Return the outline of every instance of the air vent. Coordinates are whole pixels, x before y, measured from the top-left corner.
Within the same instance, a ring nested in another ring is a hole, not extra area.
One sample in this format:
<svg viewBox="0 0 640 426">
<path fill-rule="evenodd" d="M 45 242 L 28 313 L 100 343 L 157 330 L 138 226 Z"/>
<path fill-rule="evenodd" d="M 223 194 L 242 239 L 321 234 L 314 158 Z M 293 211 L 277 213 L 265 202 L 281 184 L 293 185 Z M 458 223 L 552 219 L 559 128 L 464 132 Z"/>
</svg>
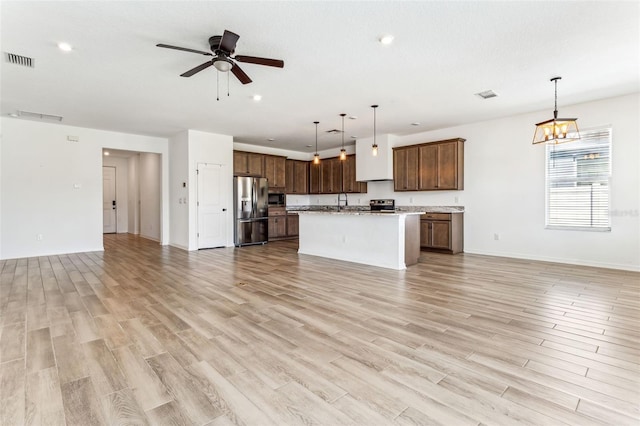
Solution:
<svg viewBox="0 0 640 426">
<path fill-rule="evenodd" d="M 335 134 L 343 133 L 340 131 L 342 130 L 335 129 L 331 129 L 333 130 L 327 130 L 326 133 Z"/>
<path fill-rule="evenodd" d="M 29 57 L 24 56 L 11 53 L 5 52 L 6 61 L 9 63 L 28 67 L 34 68 L 34 59 Z"/>
<path fill-rule="evenodd" d="M 484 99 L 487 99 L 499 96 L 492 90 L 489 90 L 481 92 L 474 94 Z"/>
<path fill-rule="evenodd" d="M 61 116 L 48 114 L 38 113 L 26 111 L 18 111 L 18 116 L 25 118 L 31 119 L 44 120 L 58 121 L 62 121 L 63 117 Z"/>
</svg>

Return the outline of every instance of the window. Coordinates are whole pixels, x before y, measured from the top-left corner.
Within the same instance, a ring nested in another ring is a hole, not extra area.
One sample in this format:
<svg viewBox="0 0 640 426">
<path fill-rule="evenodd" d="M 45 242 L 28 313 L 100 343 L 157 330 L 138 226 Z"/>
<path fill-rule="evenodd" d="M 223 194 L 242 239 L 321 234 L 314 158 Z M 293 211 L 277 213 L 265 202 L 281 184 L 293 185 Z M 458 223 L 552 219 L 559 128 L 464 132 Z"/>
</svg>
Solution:
<svg viewBox="0 0 640 426">
<path fill-rule="evenodd" d="M 596 230 L 610 231 L 609 210 L 609 179 L 611 175 L 611 127 L 582 131 L 580 140 L 564 144 L 546 145 L 546 202 L 546 228 L 565 229 Z"/>
</svg>

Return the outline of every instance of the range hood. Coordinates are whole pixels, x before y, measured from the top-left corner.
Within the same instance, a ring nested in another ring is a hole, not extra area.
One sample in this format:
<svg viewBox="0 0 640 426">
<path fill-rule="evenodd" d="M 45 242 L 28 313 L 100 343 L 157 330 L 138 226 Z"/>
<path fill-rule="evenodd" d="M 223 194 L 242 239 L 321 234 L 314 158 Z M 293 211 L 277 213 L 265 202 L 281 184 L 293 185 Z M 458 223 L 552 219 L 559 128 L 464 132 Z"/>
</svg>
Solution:
<svg viewBox="0 0 640 426">
<path fill-rule="evenodd" d="M 393 163 L 392 142 L 396 139 L 394 135 L 376 135 L 376 142 L 378 146 L 378 156 L 372 156 L 372 150 L 373 138 L 360 139 L 356 141 L 356 181 L 384 181 L 393 180 Z"/>
</svg>

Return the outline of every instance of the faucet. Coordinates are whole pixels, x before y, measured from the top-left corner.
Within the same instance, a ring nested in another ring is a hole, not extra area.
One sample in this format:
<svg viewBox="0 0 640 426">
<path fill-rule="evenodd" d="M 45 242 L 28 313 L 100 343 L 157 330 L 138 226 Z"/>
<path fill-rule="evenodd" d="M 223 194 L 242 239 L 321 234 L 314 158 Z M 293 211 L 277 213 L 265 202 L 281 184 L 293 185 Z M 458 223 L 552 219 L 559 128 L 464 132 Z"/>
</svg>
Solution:
<svg viewBox="0 0 640 426">
<path fill-rule="evenodd" d="M 338 199 L 337 203 L 338 207 L 338 211 L 342 210 L 341 209 L 341 200 L 343 194 L 344 196 L 344 206 L 347 207 L 348 207 L 348 202 L 347 193 L 339 193 L 338 195 Z"/>
</svg>

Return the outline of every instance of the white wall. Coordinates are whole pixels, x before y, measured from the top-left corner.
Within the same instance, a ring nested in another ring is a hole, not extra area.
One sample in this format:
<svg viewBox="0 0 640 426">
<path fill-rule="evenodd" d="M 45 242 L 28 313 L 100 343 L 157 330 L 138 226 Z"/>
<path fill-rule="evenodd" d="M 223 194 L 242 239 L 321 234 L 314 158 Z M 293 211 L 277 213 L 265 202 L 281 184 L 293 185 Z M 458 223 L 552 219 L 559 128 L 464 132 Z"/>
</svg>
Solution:
<svg viewBox="0 0 640 426">
<path fill-rule="evenodd" d="M 107 148 L 161 153 L 165 161 L 168 151 L 167 139 L 134 135 L 39 122 L 7 117 L 1 117 L 0 122 L 2 127 L 0 181 L 1 214 L 0 233 L 2 251 L 0 255 L 3 259 L 88 251 L 102 250 L 102 148 Z M 168 173 L 163 173 L 163 212 L 166 228 L 161 234 L 168 237 L 168 203 L 164 202 L 168 197 Z M 78 136 L 79 142 L 69 142 L 66 136 Z"/>
<path fill-rule="evenodd" d="M 188 193 L 189 207 L 189 250 L 197 250 L 197 189 L 196 185 L 197 179 L 196 167 L 199 163 L 218 164 L 222 165 L 223 171 L 223 178 L 222 187 L 227 189 L 227 193 L 221 196 L 227 200 L 226 223 L 227 247 L 233 246 L 233 188 L 233 140 L 231 136 L 188 130 L 189 154 L 189 189 Z"/>
<path fill-rule="evenodd" d="M 161 240 L 161 224 L 162 220 L 161 211 L 162 196 L 161 181 L 161 159 L 160 155 L 152 153 L 140 153 L 139 166 L 140 200 L 140 236 L 157 241 Z"/>
<path fill-rule="evenodd" d="M 116 209 L 117 215 L 116 220 L 117 224 L 116 229 L 116 233 L 128 233 L 129 212 L 128 179 L 128 159 L 123 157 L 110 156 L 103 156 L 103 166 L 107 166 L 114 167 L 116 172 Z"/>
<path fill-rule="evenodd" d="M 128 232 L 137 235 L 140 233 L 139 215 L 139 196 L 140 190 L 139 175 L 139 160 L 140 156 L 138 153 L 128 158 Z"/>
<path fill-rule="evenodd" d="M 189 246 L 189 188 L 196 183 L 189 181 L 189 140 L 188 131 L 184 131 L 169 138 L 170 168 L 170 213 L 171 217 L 170 230 L 170 244 L 177 247 L 187 250 Z M 187 183 L 187 187 L 183 187 L 183 183 Z"/>
</svg>

